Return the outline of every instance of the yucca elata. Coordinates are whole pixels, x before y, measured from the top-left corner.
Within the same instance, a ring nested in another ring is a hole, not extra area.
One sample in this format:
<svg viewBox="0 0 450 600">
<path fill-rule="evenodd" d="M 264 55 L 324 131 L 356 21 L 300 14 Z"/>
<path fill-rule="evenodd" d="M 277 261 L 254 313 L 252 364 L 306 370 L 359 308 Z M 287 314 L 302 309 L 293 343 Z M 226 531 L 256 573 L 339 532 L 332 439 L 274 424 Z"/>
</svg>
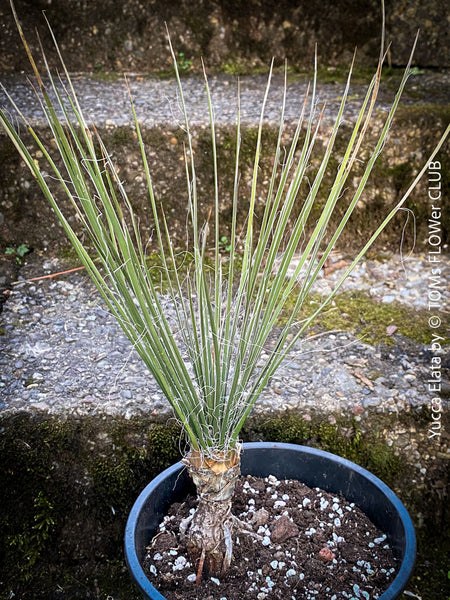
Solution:
<svg viewBox="0 0 450 600">
<path fill-rule="evenodd" d="M 46 75 L 45 83 L 31 54 L 13 7 L 16 22 L 38 82 L 37 94 L 57 147 L 56 154 L 65 166 L 58 168 L 53 149 L 45 144 L 17 108 L 28 131 L 45 158 L 51 178 L 38 165 L 4 110 L 0 112 L 1 123 L 56 213 L 78 255 L 109 308 L 165 394 L 185 432 L 191 450 L 184 459 L 198 489 L 199 505 L 194 517 L 182 524 L 193 560 L 198 560 L 198 580 L 204 567 L 211 573 L 225 572 L 231 561 L 234 532 L 246 528 L 231 512 L 231 499 L 239 470 L 240 430 L 267 382 L 310 324 L 331 300 L 348 275 L 404 203 L 426 169 L 426 164 L 404 195 L 355 254 L 351 264 L 314 314 L 299 324 L 295 319 L 311 288 L 361 198 L 378 155 L 382 149 L 410 71 L 410 59 L 379 137 L 366 161 L 362 177 L 337 225 L 332 229 L 331 219 L 366 136 L 380 83 L 383 54 L 368 88 L 334 180 L 328 189 L 319 218 L 310 227 L 312 210 L 321 194 L 348 97 L 352 68 L 317 172 L 305 197 L 299 197 L 299 188 L 306 175 L 321 123 L 321 115 L 316 115 L 316 76 L 307 92 L 297 126 L 286 152 L 282 146 L 286 92 L 286 80 L 272 173 L 264 209 L 256 235 L 255 212 L 264 112 L 272 74 L 271 67 L 265 95 L 261 108 L 249 202 L 243 233 L 243 251 L 238 255 L 237 240 L 239 229 L 237 214 L 241 134 L 239 101 L 236 112 L 235 169 L 229 255 L 225 269 L 219 234 L 221 226 L 219 175 L 213 106 L 205 75 L 206 105 L 209 112 L 215 194 L 211 206 L 212 232 L 208 238 L 209 223 L 201 223 L 192 137 L 174 51 L 170 45 L 183 114 L 186 139 L 186 199 L 192 244 L 189 268 L 181 274 L 171 242 L 170 226 L 155 197 L 144 141 L 131 96 L 130 105 L 148 187 L 165 296 L 159 294 L 146 259 L 147 240 L 142 240 L 139 225 L 112 159 L 97 130 L 85 117 L 55 40 L 64 74 L 64 83 L 53 75 L 43 53 Z M 69 198 L 71 210 L 82 224 L 86 242 L 82 242 L 59 205 L 61 191 Z M 269 351 L 264 347 L 293 291 L 297 298 Z M 448 127 L 429 160 L 437 153 L 449 132 Z M 289 270 L 294 255 L 299 257 L 295 270 Z M 173 309 L 165 311 L 167 294 Z M 261 362 L 263 348 L 270 356 Z M 54 102 L 47 89 L 53 90 Z"/>
</svg>

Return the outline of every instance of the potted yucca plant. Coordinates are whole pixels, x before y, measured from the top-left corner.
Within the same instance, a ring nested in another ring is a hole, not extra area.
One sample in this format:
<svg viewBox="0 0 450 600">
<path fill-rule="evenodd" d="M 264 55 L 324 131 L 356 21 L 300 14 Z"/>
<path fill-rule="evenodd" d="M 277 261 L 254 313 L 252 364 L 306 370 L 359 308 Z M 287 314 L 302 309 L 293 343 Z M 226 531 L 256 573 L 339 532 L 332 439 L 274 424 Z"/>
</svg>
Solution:
<svg viewBox="0 0 450 600">
<path fill-rule="evenodd" d="M 150 169 L 140 126 L 130 94 L 130 104 L 151 206 L 162 287 L 155 283 L 147 258 L 148 239 L 142 239 L 139 224 L 112 159 L 97 130 L 84 115 L 62 57 L 63 78 L 55 78 L 47 64 L 45 82 L 31 54 L 13 7 L 15 18 L 38 84 L 37 91 L 63 167 L 57 166 L 53 148 L 47 147 L 24 117 L 18 113 L 45 159 L 51 178 L 38 165 L 5 111 L 0 111 L 2 125 L 56 213 L 78 255 L 107 306 L 158 383 L 183 428 L 190 449 L 182 460 L 199 493 L 198 509 L 184 526 L 188 549 L 199 580 L 202 574 L 224 574 L 232 561 L 234 536 L 247 526 L 231 513 L 232 494 L 240 471 L 242 427 L 272 375 L 315 318 L 329 304 L 349 274 L 404 203 L 427 168 L 426 164 L 403 196 L 354 255 L 353 260 L 332 291 L 311 316 L 298 324 L 297 315 L 359 201 L 377 158 L 385 142 L 410 70 L 410 59 L 389 112 L 342 218 L 332 230 L 330 221 L 361 150 L 370 123 L 380 83 L 384 51 L 384 39 L 378 67 L 367 90 L 332 185 L 327 189 L 319 218 L 311 224 L 312 209 L 323 195 L 323 184 L 346 107 L 352 69 L 319 167 L 306 196 L 299 199 L 299 188 L 306 175 L 320 127 L 321 115 L 316 118 L 316 75 L 308 91 L 289 149 L 282 148 L 284 102 L 281 111 L 279 131 L 266 203 L 256 226 L 256 198 L 265 102 L 269 90 L 272 68 L 261 110 L 250 195 L 243 230 L 238 222 L 240 145 L 241 140 L 239 103 L 236 112 L 235 170 L 229 250 L 224 257 L 221 222 L 219 178 L 213 105 L 205 76 L 206 105 L 209 110 L 215 195 L 211 200 L 210 218 L 201 222 L 192 137 L 174 50 L 170 46 L 184 119 L 185 134 L 186 192 L 190 234 L 189 261 L 180 270 L 171 241 L 170 225 L 154 194 Z M 265 346 L 294 291 L 296 299 L 270 348 Z M 69 215 L 75 215 L 82 226 L 83 238 L 75 231 L 58 198 L 61 191 L 69 198 Z M 448 128 L 428 160 L 432 160 L 448 134 Z M 242 235 L 242 251 L 238 251 L 238 237 Z M 263 350 L 270 356 L 261 361 Z M 289 270 L 295 256 L 296 267 Z"/>
</svg>

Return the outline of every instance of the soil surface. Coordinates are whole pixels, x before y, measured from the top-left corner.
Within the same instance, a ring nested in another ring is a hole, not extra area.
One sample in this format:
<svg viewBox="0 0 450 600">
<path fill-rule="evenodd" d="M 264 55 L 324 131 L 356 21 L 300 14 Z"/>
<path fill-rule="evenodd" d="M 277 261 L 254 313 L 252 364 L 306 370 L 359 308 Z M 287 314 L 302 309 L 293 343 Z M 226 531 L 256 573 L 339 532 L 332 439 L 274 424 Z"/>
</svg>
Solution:
<svg viewBox="0 0 450 600">
<path fill-rule="evenodd" d="M 201 584 L 196 584 L 197 565 L 190 564 L 186 547 L 179 533 L 180 521 L 192 513 L 196 505 L 196 497 L 189 496 L 184 503 L 173 504 L 148 549 L 144 567 L 151 582 L 169 600 L 239 600 L 243 599 L 300 600 L 376 599 L 385 591 L 395 576 L 398 566 L 384 534 L 352 503 L 317 488 L 312 489 L 298 481 L 279 481 L 273 476 L 263 479 L 247 476 L 240 479 L 236 487 L 233 509 L 233 513 L 251 526 L 252 534 L 238 532 L 233 551 L 234 559 L 227 575 L 220 579 L 203 574 Z"/>
</svg>

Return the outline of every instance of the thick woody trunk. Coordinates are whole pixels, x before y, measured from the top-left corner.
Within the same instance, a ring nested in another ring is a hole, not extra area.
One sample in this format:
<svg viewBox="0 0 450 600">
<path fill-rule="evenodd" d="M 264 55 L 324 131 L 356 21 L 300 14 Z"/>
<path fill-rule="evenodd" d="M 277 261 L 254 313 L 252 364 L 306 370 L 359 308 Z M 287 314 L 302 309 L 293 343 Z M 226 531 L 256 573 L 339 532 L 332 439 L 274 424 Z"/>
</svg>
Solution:
<svg viewBox="0 0 450 600">
<path fill-rule="evenodd" d="M 193 565 L 197 565 L 197 583 L 199 583 L 202 573 L 215 576 L 223 575 L 229 567 L 231 561 L 233 548 L 233 531 L 238 520 L 231 514 L 231 505 L 236 483 L 240 473 L 240 447 L 221 460 L 215 460 L 206 458 L 197 453 L 191 452 L 183 462 L 187 465 L 189 473 L 196 485 L 199 503 L 194 515 L 181 524 L 180 530 L 186 535 L 186 543 L 190 556 Z"/>
</svg>

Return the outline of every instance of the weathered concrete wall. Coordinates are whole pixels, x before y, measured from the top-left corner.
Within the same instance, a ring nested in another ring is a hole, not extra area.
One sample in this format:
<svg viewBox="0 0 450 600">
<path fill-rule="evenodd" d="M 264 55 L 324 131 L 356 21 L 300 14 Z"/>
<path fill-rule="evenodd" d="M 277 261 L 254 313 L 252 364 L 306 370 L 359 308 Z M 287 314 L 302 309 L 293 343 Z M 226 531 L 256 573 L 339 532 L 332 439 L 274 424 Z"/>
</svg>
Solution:
<svg viewBox="0 0 450 600">
<path fill-rule="evenodd" d="M 279 62 L 287 58 L 292 67 L 310 69 L 315 44 L 318 44 L 319 59 L 323 65 L 346 63 L 357 45 L 360 61 L 373 65 L 378 55 L 381 18 L 379 0 L 324 0 L 316 3 L 305 0 L 154 0 L 146 2 L 131 0 L 16 0 L 16 7 L 25 31 L 34 39 L 34 28 L 38 24 L 45 48 L 51 46 L 42 13 L 44 9 L 67 59 L 69 69 L 77 71 L 153 72 L 170 69 L 165 27 L 167 23 L 175 48 L 198 69 L 202 55 L 209 67 L 221 69 L 252 68 L 267 64 L 274 55 Z M 422 29 L 414 63 L 422 67 L 449 67 L 449 55 L 447 9 L 445 0 L 388 0 L 386 4 L 387 22 L 387 38 L 393 42 L 390 57 L 393 64 L 402 65 L 406 63 L 416 31 Z M 0 18 L 2 25 L 0 40 L 0 72 L 10 72 L 28 68 L 25 55 L 17 51 L 20 41 L 12 18 L 8 0 L 0 0 Z"/>
<path fill-rule="evenodd" d="M 363 197 L 340 241 L 340 246 L 354 252 L 399 200 L 426 159 L 443 130 L 447 112 L 440 107 L 425 106 L 414 109 L 407 107 L 399 113 L 383 153 L 379 158 Z M 68 242 L 50 207 L 25 165 L 20 161 L 14 148 L 4 135 L 0 135 L 0 245 L 7 246 L 25 243 L 36 250 L 47 249 L 54 252 L 68 247 Z M 158 200 L 164 207 L 175 246 L 183 247 L 186 239 L 186 217 L 187 199 L 182 130 L 154 128 L 145 130 L 144 135 L 151 163 L 153 183 Z M 147 188 L 138 145 L 133 131 L 125 127 L 109 127 L 101 132 L 107 147 L 113 154 L 134 209 L 139 218 L 144 237 L 150 236 L 153 226 Z M 221 235 L 229 235 L 234 172 L 234 153 L 235 133 L 231 127 L 218 130 L 218 157 L 220 168 L 222 226 Z M 214 196 L 210 133 L 207 129 L 201 128 L 195 131 L 194 146 L 201 215 L 206 219 Z M 241 154 L 240 214 L 237 223 L 244 226 L 252 176 L 256 128 L 249 128 L 244 133 Z M 416 247 L 420 249 L 427 243 L 427 221 L 430 212 L 426 176 L 407 202 L 416 217 Z M 272 166 L 272 157 L 278 131 L 268 126 L 264 135 L 257 198 L 257 208 L 261 213 L 266 199 Z M 399 249 L 406 217 L 404 212 L 388 228 L 380 241 L 395 251 Z M 362 173 L 362 163 L 348 181 L 347 190 L 336 212 L 336 217 L 342 216 Z M 346 141 L 345 133 L 337 142 L 334 162 L 330 163 L 322 196 L 332 183 L 338 167 L 338 159 Z M 444 209 L 442 219 L 442 243 L 450 241 L 450 213 Z M 448 185 L 448 163 L 445 150 L 438 156 L 442 163 L 442 186 Z M 314 175 L 315 167 L 323 151 L 322 140 L 309 171 L 309 178 Z M 409 226 L 405 232 L 404 251 L 409 248 L 413 238 L 413 229 Z M 34 155 L 42 168 L 45 164 L 42 153 L 34 151 Z M 299 193 L 298 208 L 307 193 L 307 187 Z M 42 134 L 51 147 L 49 131 L 43 129 Z M 444 188 L 442 198 L 449 198 L 448 190 Z M 381 122 L 375 121 L 375 131 L 381 126 Z M 286 143 L 290 138 L 287 130 Z"/>
</svg>

